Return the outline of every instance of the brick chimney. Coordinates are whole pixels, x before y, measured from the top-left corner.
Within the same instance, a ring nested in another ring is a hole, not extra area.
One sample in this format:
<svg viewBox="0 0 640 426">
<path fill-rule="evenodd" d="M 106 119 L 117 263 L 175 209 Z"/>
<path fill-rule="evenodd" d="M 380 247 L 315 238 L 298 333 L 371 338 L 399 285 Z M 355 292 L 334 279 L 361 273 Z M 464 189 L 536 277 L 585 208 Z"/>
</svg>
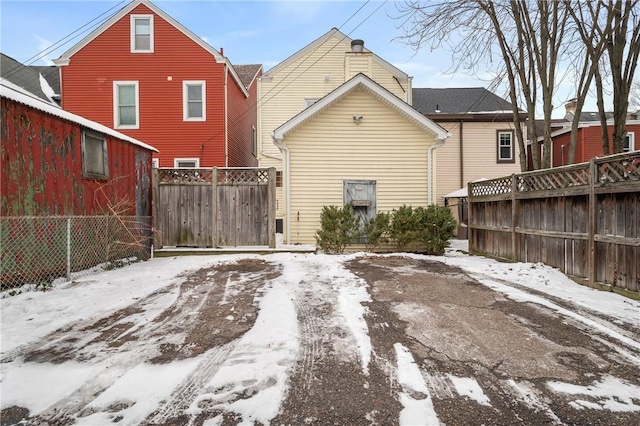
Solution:
<svg viewBox="0 0 640 426">
<path fill-rule="evenodd" d="M 565 105 L 566 112 L 565 117 L 566 119 L 572 119 L 572 118 L 575 114 L 577 105 L 577 99 L 575 98 L 571 98 Z M 567 117 L 571 116 L 568 118 Z"/>
</svg>

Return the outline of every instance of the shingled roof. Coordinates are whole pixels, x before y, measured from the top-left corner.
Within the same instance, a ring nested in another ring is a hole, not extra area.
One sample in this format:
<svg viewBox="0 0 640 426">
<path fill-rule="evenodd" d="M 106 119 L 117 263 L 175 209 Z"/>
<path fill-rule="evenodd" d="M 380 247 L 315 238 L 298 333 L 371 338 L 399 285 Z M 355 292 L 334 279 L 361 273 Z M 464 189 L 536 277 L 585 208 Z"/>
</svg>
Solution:
<svg viewBox="0 0 640 426">
<path fill-rule="evenodd" d="M 248 89 L 254 79 L 260 70 L 261 70 L 262 66 L 261 64 L 248 64 L 246 65 L 233 65 L 234 68 L 238 76 L 246 88 Z"/>
<path fill-rule="evenodd" d="M 428 115 L 437 113 L 446 114 L 496 113 L 512 113 L 512 104 L 482 87 L 475 87 L 473 88 L 414 88 L 412 92 L 413 96 L 413 107 L 423 114 Z"/>
<path fill-rule="evenodd" d="M 0 53 L 0 77 L 20 87 L 28 92 L 49 103 L 54 103 L 53 99 L 48 94 L 44 92 L 40 78 L 40 72 L 34 68 L 26 66 L 14 59 L 4 54 Z"/>
<path fill-rule="evenodd" d="M 55 93 L 59 96 L 61 92 L 60 89 L 60 72 L 59 68 L 53 65 L 49 66 L 43 66 L 31 65 L 28 67 L 34 69 L 38 72 L 43 76 Z"/>
</svg>

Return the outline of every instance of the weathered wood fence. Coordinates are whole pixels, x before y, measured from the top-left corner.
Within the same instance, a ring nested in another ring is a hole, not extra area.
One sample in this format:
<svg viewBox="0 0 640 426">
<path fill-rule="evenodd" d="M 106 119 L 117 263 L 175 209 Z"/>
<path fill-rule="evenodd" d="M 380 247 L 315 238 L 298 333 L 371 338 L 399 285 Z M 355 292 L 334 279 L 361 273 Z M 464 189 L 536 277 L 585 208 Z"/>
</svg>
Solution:
<svg viewBox="0 0 640 426">
<path fill-rule="evenodd" d="M 155 169 L 153 182 L 155 246 L 159 248 L 167 246 L 200 247 L 250 246 L 264 246 L 275 247 L 275 211 L 276 207 L 275 184 L 275 169 L 245 168 L 190 168 L 188 169 Z"/>
<path fill-rule="evenodd" d="M 515 261 L 540 262 L 559 269 L 568 275 L 593 287 L 606 287 L 620 293 L 640 291 L 640 151 L 593 159 L 588 163 L 519 174 L 485 181 L 469 183 L 469 247 L 471 252 Z"/>
</svg>

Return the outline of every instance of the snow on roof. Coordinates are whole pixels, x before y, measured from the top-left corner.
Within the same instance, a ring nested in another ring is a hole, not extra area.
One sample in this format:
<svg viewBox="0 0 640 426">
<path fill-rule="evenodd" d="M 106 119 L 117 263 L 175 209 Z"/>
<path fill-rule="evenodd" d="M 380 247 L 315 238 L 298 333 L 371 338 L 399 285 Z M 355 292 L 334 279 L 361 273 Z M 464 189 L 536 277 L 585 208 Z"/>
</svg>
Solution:
<svg viewBox="0 0 640 426">
<path fill-rule="evenodd" d="M 109 128 L 103 125 L 67 111 L 46 102 L 36 96 L 14 84 L 6 80 L 2 79 L 0 82 L 0 95 L 17 102 L 31 107 L 55 116 L 81 125 L 101 133 L 106 134 L 152 151 L 157 152 L 159 151 L 152 146 Z"/>
</svg>

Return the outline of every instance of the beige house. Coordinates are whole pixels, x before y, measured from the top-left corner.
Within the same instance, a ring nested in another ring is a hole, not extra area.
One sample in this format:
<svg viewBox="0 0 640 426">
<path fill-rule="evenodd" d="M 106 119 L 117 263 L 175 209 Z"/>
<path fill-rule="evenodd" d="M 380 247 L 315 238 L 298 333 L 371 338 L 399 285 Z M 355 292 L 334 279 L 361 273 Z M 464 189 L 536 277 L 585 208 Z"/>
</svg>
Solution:
<svg viewBox="0 0 640 426">
<path fill-rule="evenodd" d="M 299 113 L 342 85 L 360 72 L 367 76 L 400 100 L 410 104 L 412 94 L 411 79 L 408 75 L 365 48 L 362 40 L 353 40 L 334 28 L 263 74 L 259 82 L 258 133 L 259 162 L 261 167 L 276 167 L 278 172 L 277 205 L 277 218 L 280 226 L 286 214 L 283 172 L 284 170 L 283 155 L 273 142 L 272 135 L 275 129 L 287 122 Z"/>
<path fill-rule="evenodd" d="M 446 130 L 421 114 L 393 93 L 364 74 L 358 74 L 274 130 L 272 140 L 283 159 L 284 238 L 287 243 L 315 243 L 314 235 L 320 225 L 320 214 L 323 206 L 351 204 L 365 221 L 380 211 L 389 211 L 402 205 L 425 206 L 432 202 L 436 188 L 433 167 L 436 149 L 443 145 L 449 135 Z"/>
<path fill-rule="evenodd" d="M 518 146 L 515 134 L 512 107 L 510 103 L 484 88 L 413 88 L 413 106 L 424 115 L 446 129 L 451 135 L 446 144 L 438 151 L 435 174 L 437 185 L 435 192 L 435 202 L 440 205 L 445 205 L 445 196 L 467 186 L 469 182 L 484 178 L 488 179 L 510 175 L 521 171 Z M 451 209 L 460 221 L 465 220 L 458 208 Z M 455 208 L 461 199 L 451 198 L 448 204 Z M 526 137 L 526 126 L 522 127 Z"/>
</svg>

